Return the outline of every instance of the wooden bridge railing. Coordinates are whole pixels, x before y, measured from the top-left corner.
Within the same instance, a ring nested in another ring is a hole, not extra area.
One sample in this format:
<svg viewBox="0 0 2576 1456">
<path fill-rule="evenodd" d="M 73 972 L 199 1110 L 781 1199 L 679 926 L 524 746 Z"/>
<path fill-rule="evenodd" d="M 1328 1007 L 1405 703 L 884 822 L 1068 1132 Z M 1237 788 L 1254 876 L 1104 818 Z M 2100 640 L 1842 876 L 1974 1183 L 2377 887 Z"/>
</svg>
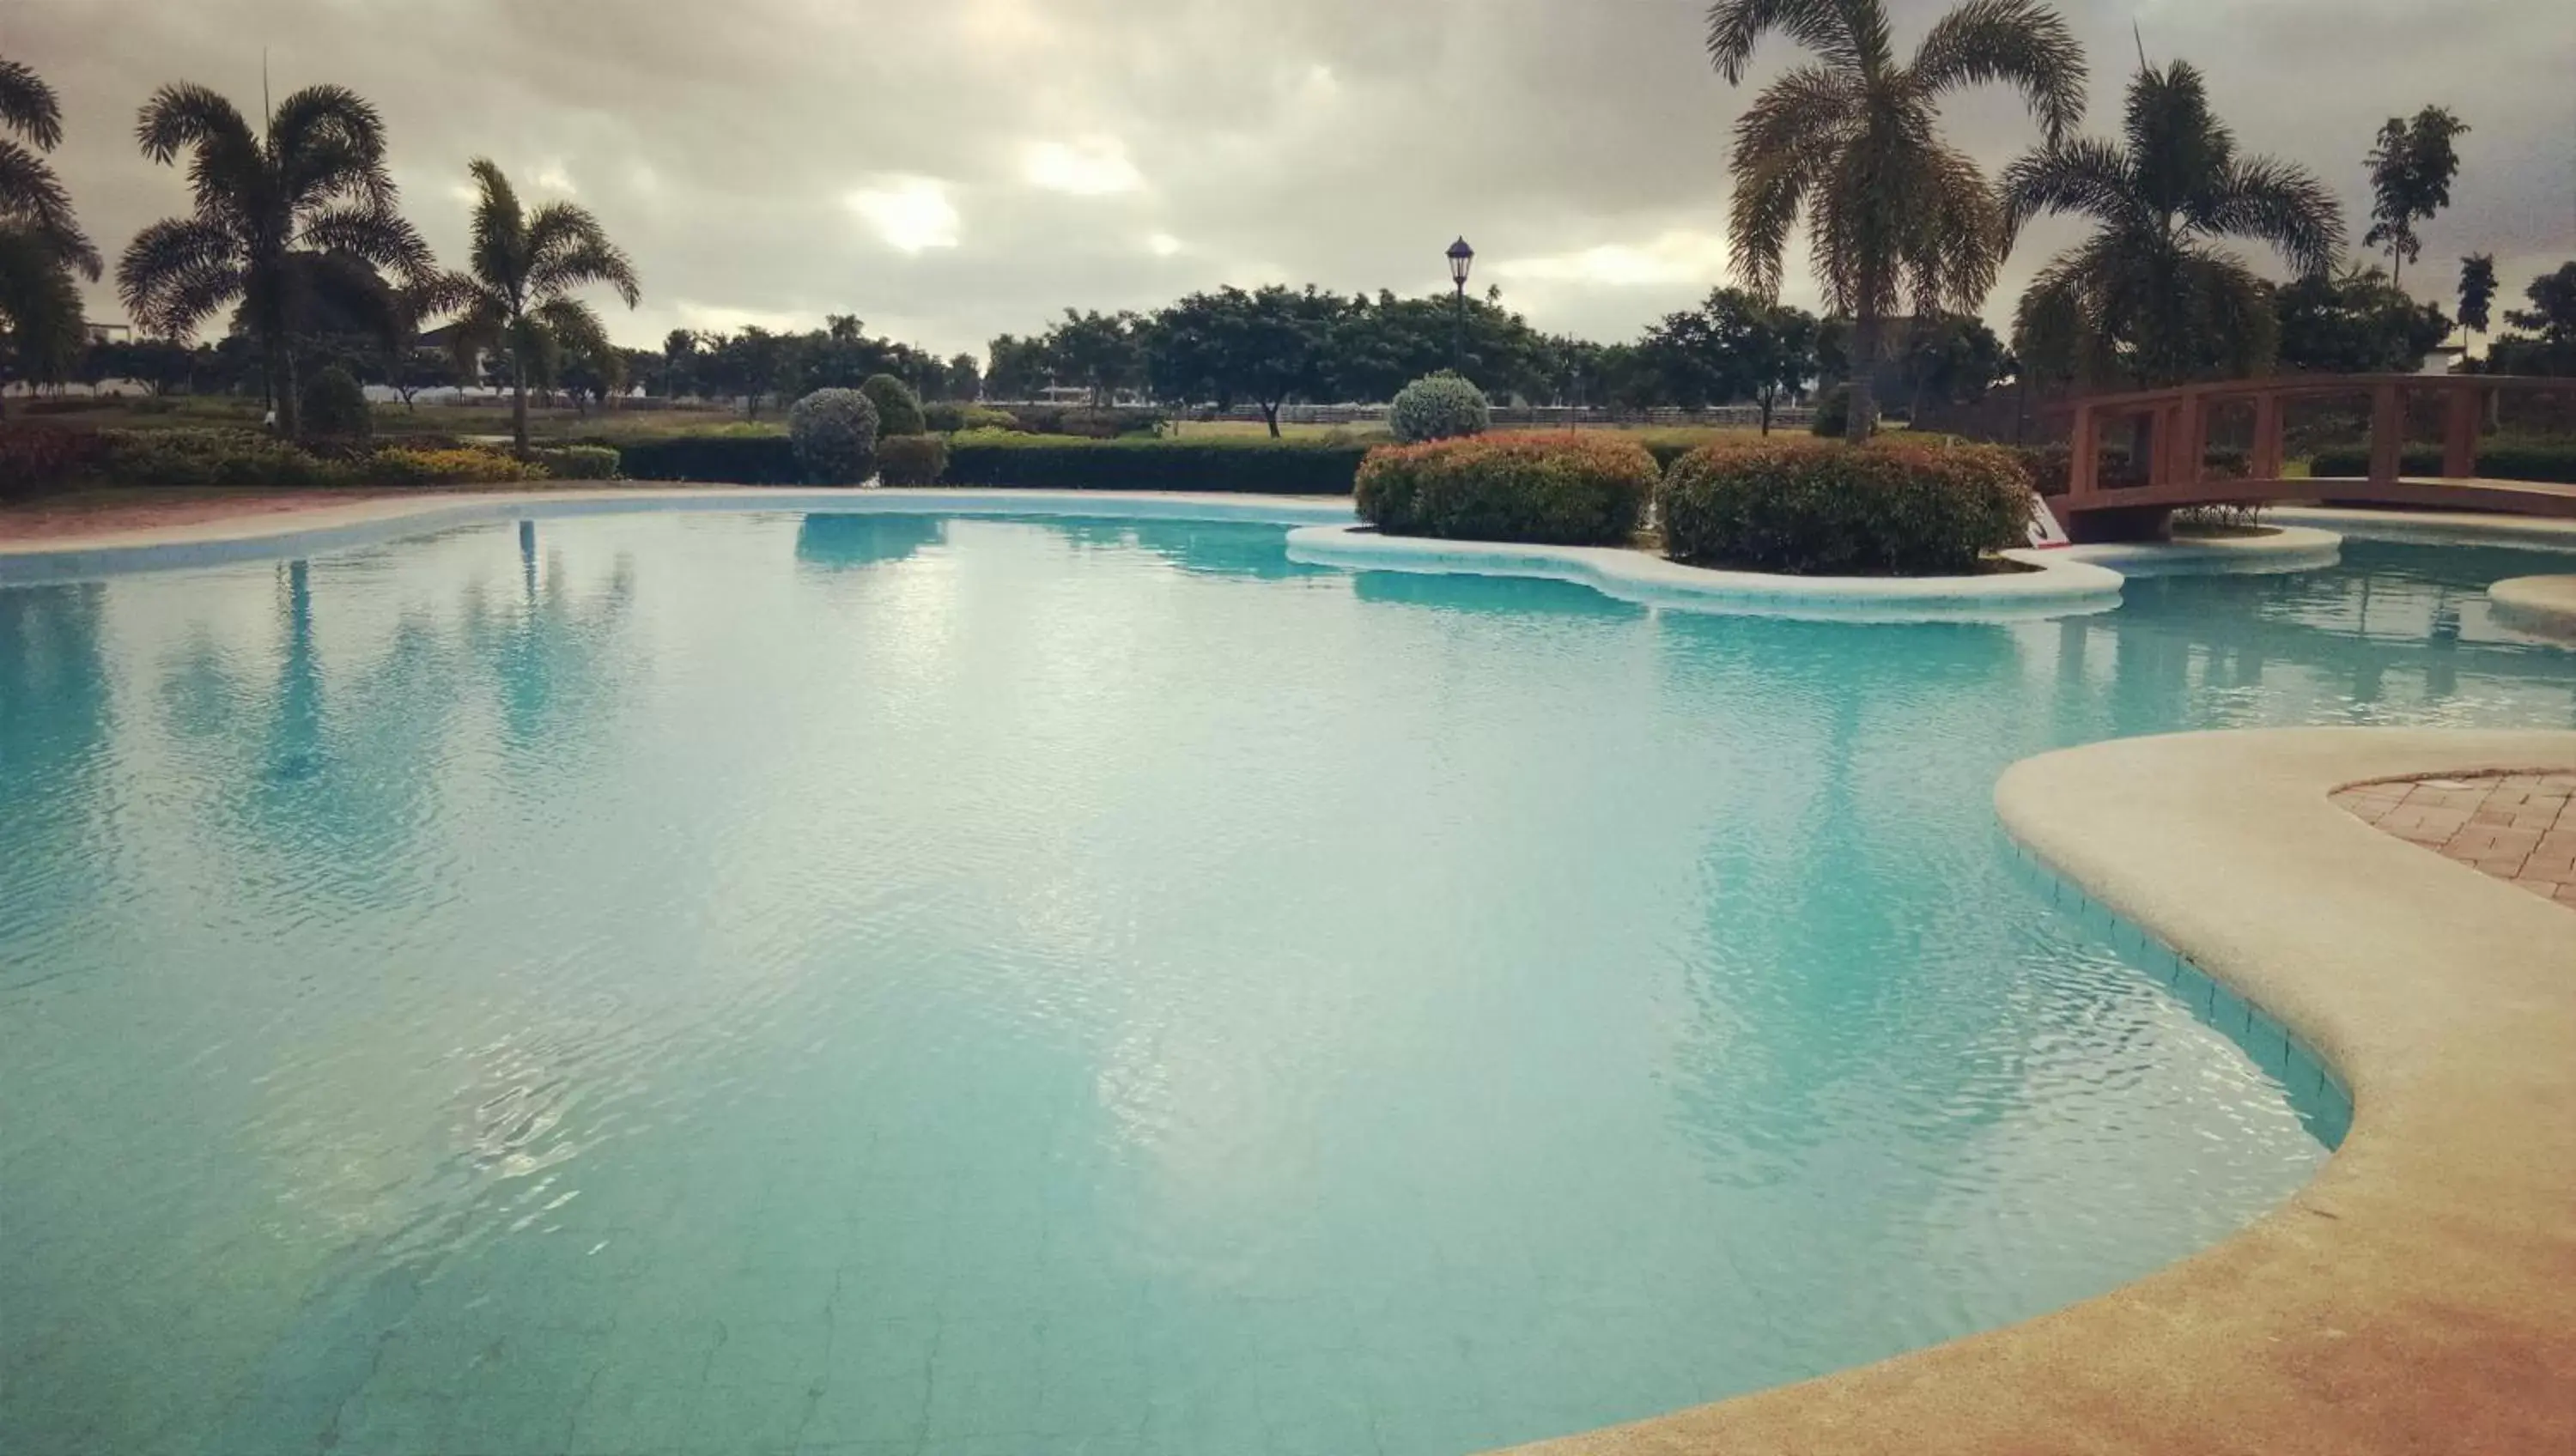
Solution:
<svg viewBox="0 0 2576 1456">
<path fill-rule="evenodd" d="M 2089 397 L 2071 401 L 2071 457 L 2067 505 L 2076 510 L 2147 502 L 2147 496 L 2180 494 L 2210 483 L 2206 462 L 2211 417 L 2219 407 L 2250 403 L 2254 418 L 2246 475 L 2227 483 L 2254 489 L 2282 482 L 2284 405 L 2303 398 L 2367 395 L 2371 406 L 2367 481 L 2374 487 L 2392 487 L 2401 479 L 2408 401 L 2428 395 L 2444 399 L 2442 478 L 2461 480 L 2475 478 L 2479 437 L 2490 399 L 2507 392 L 2576 394 L 2576 379 L 2486 375 L 2288 375 Z M 2100 478 L 2100 447 L 2106 422 L 2147 420 L 2148 472 L 2142 487 L 2104 488 Z"/>
</svg>

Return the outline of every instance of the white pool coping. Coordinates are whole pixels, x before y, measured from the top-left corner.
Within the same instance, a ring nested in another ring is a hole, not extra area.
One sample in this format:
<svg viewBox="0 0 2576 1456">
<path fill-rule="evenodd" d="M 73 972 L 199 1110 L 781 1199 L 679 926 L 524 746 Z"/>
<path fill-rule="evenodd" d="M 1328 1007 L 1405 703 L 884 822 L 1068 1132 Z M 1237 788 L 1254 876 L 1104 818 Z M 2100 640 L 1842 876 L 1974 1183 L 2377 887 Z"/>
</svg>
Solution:
<svg viewBox="0 0 2576 1456">
<path fill-rule="evenodd" d="M 2276 507 L 2265 512 L 2266 521 L 2335 531 L 2351 538 L 2429 545 L 2488 545 L 2527 549 L 2576 552 L 2576 520 L 2451 511 L 2410 511 L 2322 507 Z"/>
<path fill-rule="evenodd" d="M 2540 634 L 2576 639 L 2576 574 L 2524 576 L 2497 581 L 2488 588 L 2488 598 L 2498 617 L 2509 625 Z"/>
<path fill-rule="evenodd" d="M 2014 550 L 2002 554 L 2036 570 L 1996 575 L 1904 578 L 1806 577 L 1698 568 L 1629 548 L 1538 545 L 1388 536 L 1353 523 L 1301 526 L 1288 533 L 1290 558 L 1314 564 L 1423 573 L 1515 576 L 1577 582 L 1624 602 L 1678 610 L 1865 621 L 1985 620 L 2059 616 L 2104 611 L 2117 607 L 2123 578 L 2117 571 L 2070 557 L 2065 550 Z"/>
<path fill-rule="evenodd" d="M 2105 543 L 2058 548 L 2068 556 L 2132 576 L 2248 574 L 2287 573 L 2331 567 L 2340 561 L 2343 536 L 2333 531 L 2305 525 L 2281 525 L 2243 536 L 2186 536 L 2169 542 Z"/>
</svg>

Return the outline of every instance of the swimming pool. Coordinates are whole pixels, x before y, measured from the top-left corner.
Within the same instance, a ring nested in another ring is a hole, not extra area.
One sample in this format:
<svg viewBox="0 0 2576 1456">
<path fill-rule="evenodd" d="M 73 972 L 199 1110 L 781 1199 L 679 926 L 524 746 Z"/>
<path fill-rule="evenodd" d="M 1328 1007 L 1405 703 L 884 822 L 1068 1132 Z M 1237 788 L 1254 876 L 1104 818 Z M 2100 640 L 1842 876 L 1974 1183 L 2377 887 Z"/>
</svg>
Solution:
<svg viewBox="0 0 2576 1456">
<path fill-rule="evenodd" d="M 1869 627 L 1643 610 L 1561 583 L 1343 572 L 1289 562 L 1278 526 L 709 513 L 487 526 L 315 558 L 0 591 L 0 1376 L 0 1447 L 15 1451 L 1457 1452 L 1629 1418 L 1846 1365 L 2063 1305 L 2208 1244 L 2280 1200 L 2326 1155 L 2276 1082 L 2029 882 L 1991 822 L 1992 780 L 2014 758 L 2115 734 L 2282 722 L 2576 725 L 2576 657 L 2489 624 L 2479 589 L 2553 557 L 2357 543 L 2326 573 L 2133 582 L 2119 611 L 2058 621 Z"/>
</svg>

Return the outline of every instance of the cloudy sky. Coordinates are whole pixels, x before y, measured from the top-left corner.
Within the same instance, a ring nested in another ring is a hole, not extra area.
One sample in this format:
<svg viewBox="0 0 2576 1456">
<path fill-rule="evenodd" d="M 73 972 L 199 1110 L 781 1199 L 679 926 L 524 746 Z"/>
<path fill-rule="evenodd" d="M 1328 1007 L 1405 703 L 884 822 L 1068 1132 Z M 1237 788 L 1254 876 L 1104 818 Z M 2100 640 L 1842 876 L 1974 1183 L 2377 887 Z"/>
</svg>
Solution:
<svg viewBox="0 0 2576 1456">
<path fill-rule="evenodd" d="M 653 346 L 670 327 L 813 327 L 826 312 L 857 312 L 873 330 L 949 352 L 1040 327 L 1063 306 L 1148 308 L 1197 287 L 1275 281 L 1415 292 L 1446 286 L 1442 249 L 1461 232 L 1478 248 L 1477 276 L 1542 328 L 1617 339 L 1723 280 L 1726 130 L 1746 99 L 1707 68 L 1699 0 L 1005 0 L 0 0 L 0 53 L 33 63 L 65 98 L 69 136 L 57 159 L 89 229 L 111 255 L 142 225 L 185 206 L 183 177 L 143 161 L 130 141 L 134 110 L 157 83 L 193 79 L 256 107 L 264 52 L 276 94 L 319 80 L 354 86 L 385 112 L 406 207 L 444 259 L 463 252 L 466 161 L 491 155 L 531 194 L 571 197 L 592 208 L 640 264 L 645 304 L 611 321 L 622 342 Z M 2365 215 L 2364 151 L 2381 120 L 2437 101 L 2471 122 L 2453 208 L 2428 226 L 2420 294 L 2446 299 L 2458 253 L 2494 251 L 2509 290 L 2576 251 L 2576 13 L 2562 0 L 2060 0 L 2094 61 L 2093 126 L 2113 123 L 2138 24 L 2150 57 L 2195 60 L 2244 145 L 2311 165 Z M 1988 93 L 1951 108 L 1952 134 L 1994 169 L 2031 140 L 2031 128 L 2009 97 Z M 1987 310 L 2000 323 L 2026 277 L 2070 230 L 2027 237 Z M 1937 14 L 1936 0 L 1888 0 L 1904 46 Z M 1797 54 L 1775 37 L 1757 55 L 1755 85 Z M 1811 282 L 1792 272 L 1791 301 L 1815 304 Z M 103 288 L 92 317 L 123 317 Z"/>
</svg>

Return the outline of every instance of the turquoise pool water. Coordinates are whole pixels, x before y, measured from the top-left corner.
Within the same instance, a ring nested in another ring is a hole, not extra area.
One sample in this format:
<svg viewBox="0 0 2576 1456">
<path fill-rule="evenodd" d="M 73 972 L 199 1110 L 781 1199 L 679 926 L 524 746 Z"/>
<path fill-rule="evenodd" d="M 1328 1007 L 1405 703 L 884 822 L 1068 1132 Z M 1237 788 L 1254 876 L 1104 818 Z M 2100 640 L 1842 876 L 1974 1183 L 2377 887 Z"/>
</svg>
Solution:
<svg viewBox="0 0 2576 1456">
<path fill-rule="evenodd" d="M 2576 657 L 2488 625 L 2478 589 L 2552 557 L 2355 545 L 2343 569 L 2294 577 L 2136 582 L 2117 613 L 2019 625 L 1844 626 L 1642 611 L 1567 585 L 1307 569 L 1263 526 L 685 514 L 494 526 L 319 558 L 0 592 L 0 1450 L 33 1453 L 1449 1453 L 1569 1431 L 1793 1379 L 2040 1312 L 2155 1268 L 2259 1216 L 2325 1156 L 2275 1080 L 2032 886 L 1991 821 L 1991 782 L 2016 757 L 2115 734 L 2276 722 L 2576 725 Z"/>
</svg>

